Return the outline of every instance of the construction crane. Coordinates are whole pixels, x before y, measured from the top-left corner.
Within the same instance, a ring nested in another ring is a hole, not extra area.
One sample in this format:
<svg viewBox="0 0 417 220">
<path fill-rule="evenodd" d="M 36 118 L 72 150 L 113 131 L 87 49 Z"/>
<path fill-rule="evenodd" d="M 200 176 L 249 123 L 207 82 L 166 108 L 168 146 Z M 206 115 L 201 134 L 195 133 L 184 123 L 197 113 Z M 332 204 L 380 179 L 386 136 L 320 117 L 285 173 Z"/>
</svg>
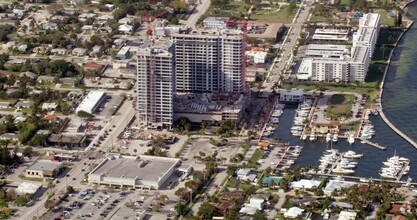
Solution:
<svg viewBox="0 0 417 220">
<path fill-rule="evenodd" d="M 174 10 L 173 8 L 167 7 L 161 12 L 153 16 L 149 15 L 147 10 L 144 10 L 144 14 L 143 18 L 146 20 L 147 24 L 147 30 L 146 34 L 149 36 L 153 35 L 152 34 L 151 25 L 150 25 L 152 21 L 156 18 L 162 17 L 163 16 L 167 13 L 171 13 L 172 14 Z"/>
<path fill-rule="evenodd" d="M 246 55 L 247 43 L 247 20 L 243 20 L 241 21 L 238 20 L 234 21 L 224 21 L 226 22 L 226 26 L 229 26 L 242 25 L 243 37 L 243 41 L 242 58 L 242 62 L 243 80 L 243 94 L 246 95 L 246 74 L 247 62 L 246 64 L 247 59 Z"/>
</svg>

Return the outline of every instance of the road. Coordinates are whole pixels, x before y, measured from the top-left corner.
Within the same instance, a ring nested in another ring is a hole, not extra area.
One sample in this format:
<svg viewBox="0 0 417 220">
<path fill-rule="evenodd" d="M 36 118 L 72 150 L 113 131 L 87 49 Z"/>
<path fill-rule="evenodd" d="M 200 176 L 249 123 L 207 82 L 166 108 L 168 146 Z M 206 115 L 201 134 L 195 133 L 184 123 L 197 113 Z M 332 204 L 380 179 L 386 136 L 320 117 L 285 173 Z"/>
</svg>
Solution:
<svg viewBox="0 0 417 220">
<path fill-rule="evenodd" d="M 197 0 L 196 3 L 197 4 L 198 4 L 195 10 L 192 15 L 190 15 L 189 19 L 185 21 L 186 20 L 181 20 L 181 23 L 186 25 L 192 28 L 192 29 L 196 29 L 196 24 L 200 16 L 204 14 L 208 9 L 210 6 L 211 1 L 209 0 Z"/>
<path fill-rule="evenodd" d="M 280 80 L 281 73 L 286 70 L 289 65 L 291 65 L 293 58 L 293 50 L 296 46 L 297 40 L 301 32 L 304 21 L 306 21 L 309 15 L 309 12 L 312 6 L 305 5 L 303 0 L 298 10 L 297 14 L 293 20 L 289 30 L 286 37 L 283 42 L 281 46 L 281 56 L 272 66 L 270 70 L 266 79 L 263 84 L 263 91 L 271 91 L 274 84 Z M 305 9 L 301 9 L 303 4 Z"/>
</svg>

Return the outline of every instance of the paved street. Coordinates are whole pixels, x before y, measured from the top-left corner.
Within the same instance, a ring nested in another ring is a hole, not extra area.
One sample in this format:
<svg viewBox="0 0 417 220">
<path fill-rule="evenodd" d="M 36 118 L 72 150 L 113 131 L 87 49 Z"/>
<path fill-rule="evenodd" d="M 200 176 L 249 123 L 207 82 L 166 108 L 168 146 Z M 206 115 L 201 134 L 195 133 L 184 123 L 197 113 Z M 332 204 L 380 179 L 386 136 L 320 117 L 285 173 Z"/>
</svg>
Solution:
<svg viewBox="0 0 417 220">
<path fill-rule="evenodd" d="M 271 69 L 268 74 L 267 78 L 264 82 L 263 86 L 265 91 L 270 91 L 276 82 L 280 80 L 281 73 L 286 69 L 287 65 L 291 65 L 293 57 L 293 50 L 296 45 L 297 39 L 300 34 L 302 29 L 303 23 L 307 19 L 310 10 L 312 6 L 305 5 L 304 1 L 300 4 L 305 6 L 303 10 L 300 5 L 298 13 L 297 11 L 298 16 L 295 17 L 292 24 L 289 25 L 290 29 L 287 34 L 286 38 L 281 46 L 281 56 L 275 64 L 276 65 L 272 65 Z"/>
<path fill-rule="evenodd" d="M 196 29 L 196 23 L 201 15 L 202 15 L 207 11 L 210 6 L 210 0 L 197 0 L 196 3 L 197 4 L 198 4 L 195 10 L 192 15 L 190 15 L 189 19 L 185 21 L 183 20 L 180 21 L 181 23 L 186 25 L 194 29 Z"/>
</svg>

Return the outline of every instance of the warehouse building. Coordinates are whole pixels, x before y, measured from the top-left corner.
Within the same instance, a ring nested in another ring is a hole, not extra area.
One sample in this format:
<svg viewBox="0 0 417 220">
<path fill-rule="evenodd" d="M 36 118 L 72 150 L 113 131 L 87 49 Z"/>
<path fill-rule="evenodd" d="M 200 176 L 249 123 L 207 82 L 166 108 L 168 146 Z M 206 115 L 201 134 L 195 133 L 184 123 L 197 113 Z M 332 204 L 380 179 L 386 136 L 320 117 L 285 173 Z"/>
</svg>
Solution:
<svg viewBox="0 0 417 220">
<path fill-rule="evenodd" d="M 160 189 L 163 184 L 173 175 L 179 165 L 180 167 L 180 160 L 175 158 L 158 157 L 141 155 L 136 157 L 130 156 L 123 156 L 119 154 L 109 154 L 96 168 L 92 170 L 88 176 L 89 183 L 104 185 L 119 186 L 121 187 L 126 186 L 134 188 L 149 189 Z"/>
<path fill-rule="evenodd" d="M 88 94 L 79 105 L 76 110 L 76 114 L 77 113 L 80 111 L 84 111 L 91 114 L 95 112 L 95 110 L 99 107 L 101 103 L 105 98 L 106 97 L 104 92 L 102 91 L 90 91 Z"/>
</svg>

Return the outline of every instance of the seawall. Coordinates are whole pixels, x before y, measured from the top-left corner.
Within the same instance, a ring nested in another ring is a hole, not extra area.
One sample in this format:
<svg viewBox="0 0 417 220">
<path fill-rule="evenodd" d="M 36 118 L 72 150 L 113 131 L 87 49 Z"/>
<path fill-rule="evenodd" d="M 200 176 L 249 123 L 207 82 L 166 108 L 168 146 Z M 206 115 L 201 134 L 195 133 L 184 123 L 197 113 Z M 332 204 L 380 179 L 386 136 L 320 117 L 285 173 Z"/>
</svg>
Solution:
<svg viewBox="0 0 417 220">
<path fill-rule="evenodd" d="M 393 124 L 390 121 L 386 116 L 383 111 L 383 101 L 382 96 L 384 87 L 384 83 L 391 63 L 392 56 L 403 36 L 409 29 L 413 24 L 414 22 L 413 20 L 410 24 L 409 22 L 407 29 L 403 31 L 399 37 L 398 38 L 393 49 L 390 53 L 388 60 L 388 64 L 384 72 L 383 78 L 381 82 L 380 89 L 379 100 L 380 106 L 380 110 L 379 110 L 381 117 L 386 124 L 395 132 L 401 137 L 404 139 L 417 149 L 417 143 L 401 131 Z"/>
</svg>

